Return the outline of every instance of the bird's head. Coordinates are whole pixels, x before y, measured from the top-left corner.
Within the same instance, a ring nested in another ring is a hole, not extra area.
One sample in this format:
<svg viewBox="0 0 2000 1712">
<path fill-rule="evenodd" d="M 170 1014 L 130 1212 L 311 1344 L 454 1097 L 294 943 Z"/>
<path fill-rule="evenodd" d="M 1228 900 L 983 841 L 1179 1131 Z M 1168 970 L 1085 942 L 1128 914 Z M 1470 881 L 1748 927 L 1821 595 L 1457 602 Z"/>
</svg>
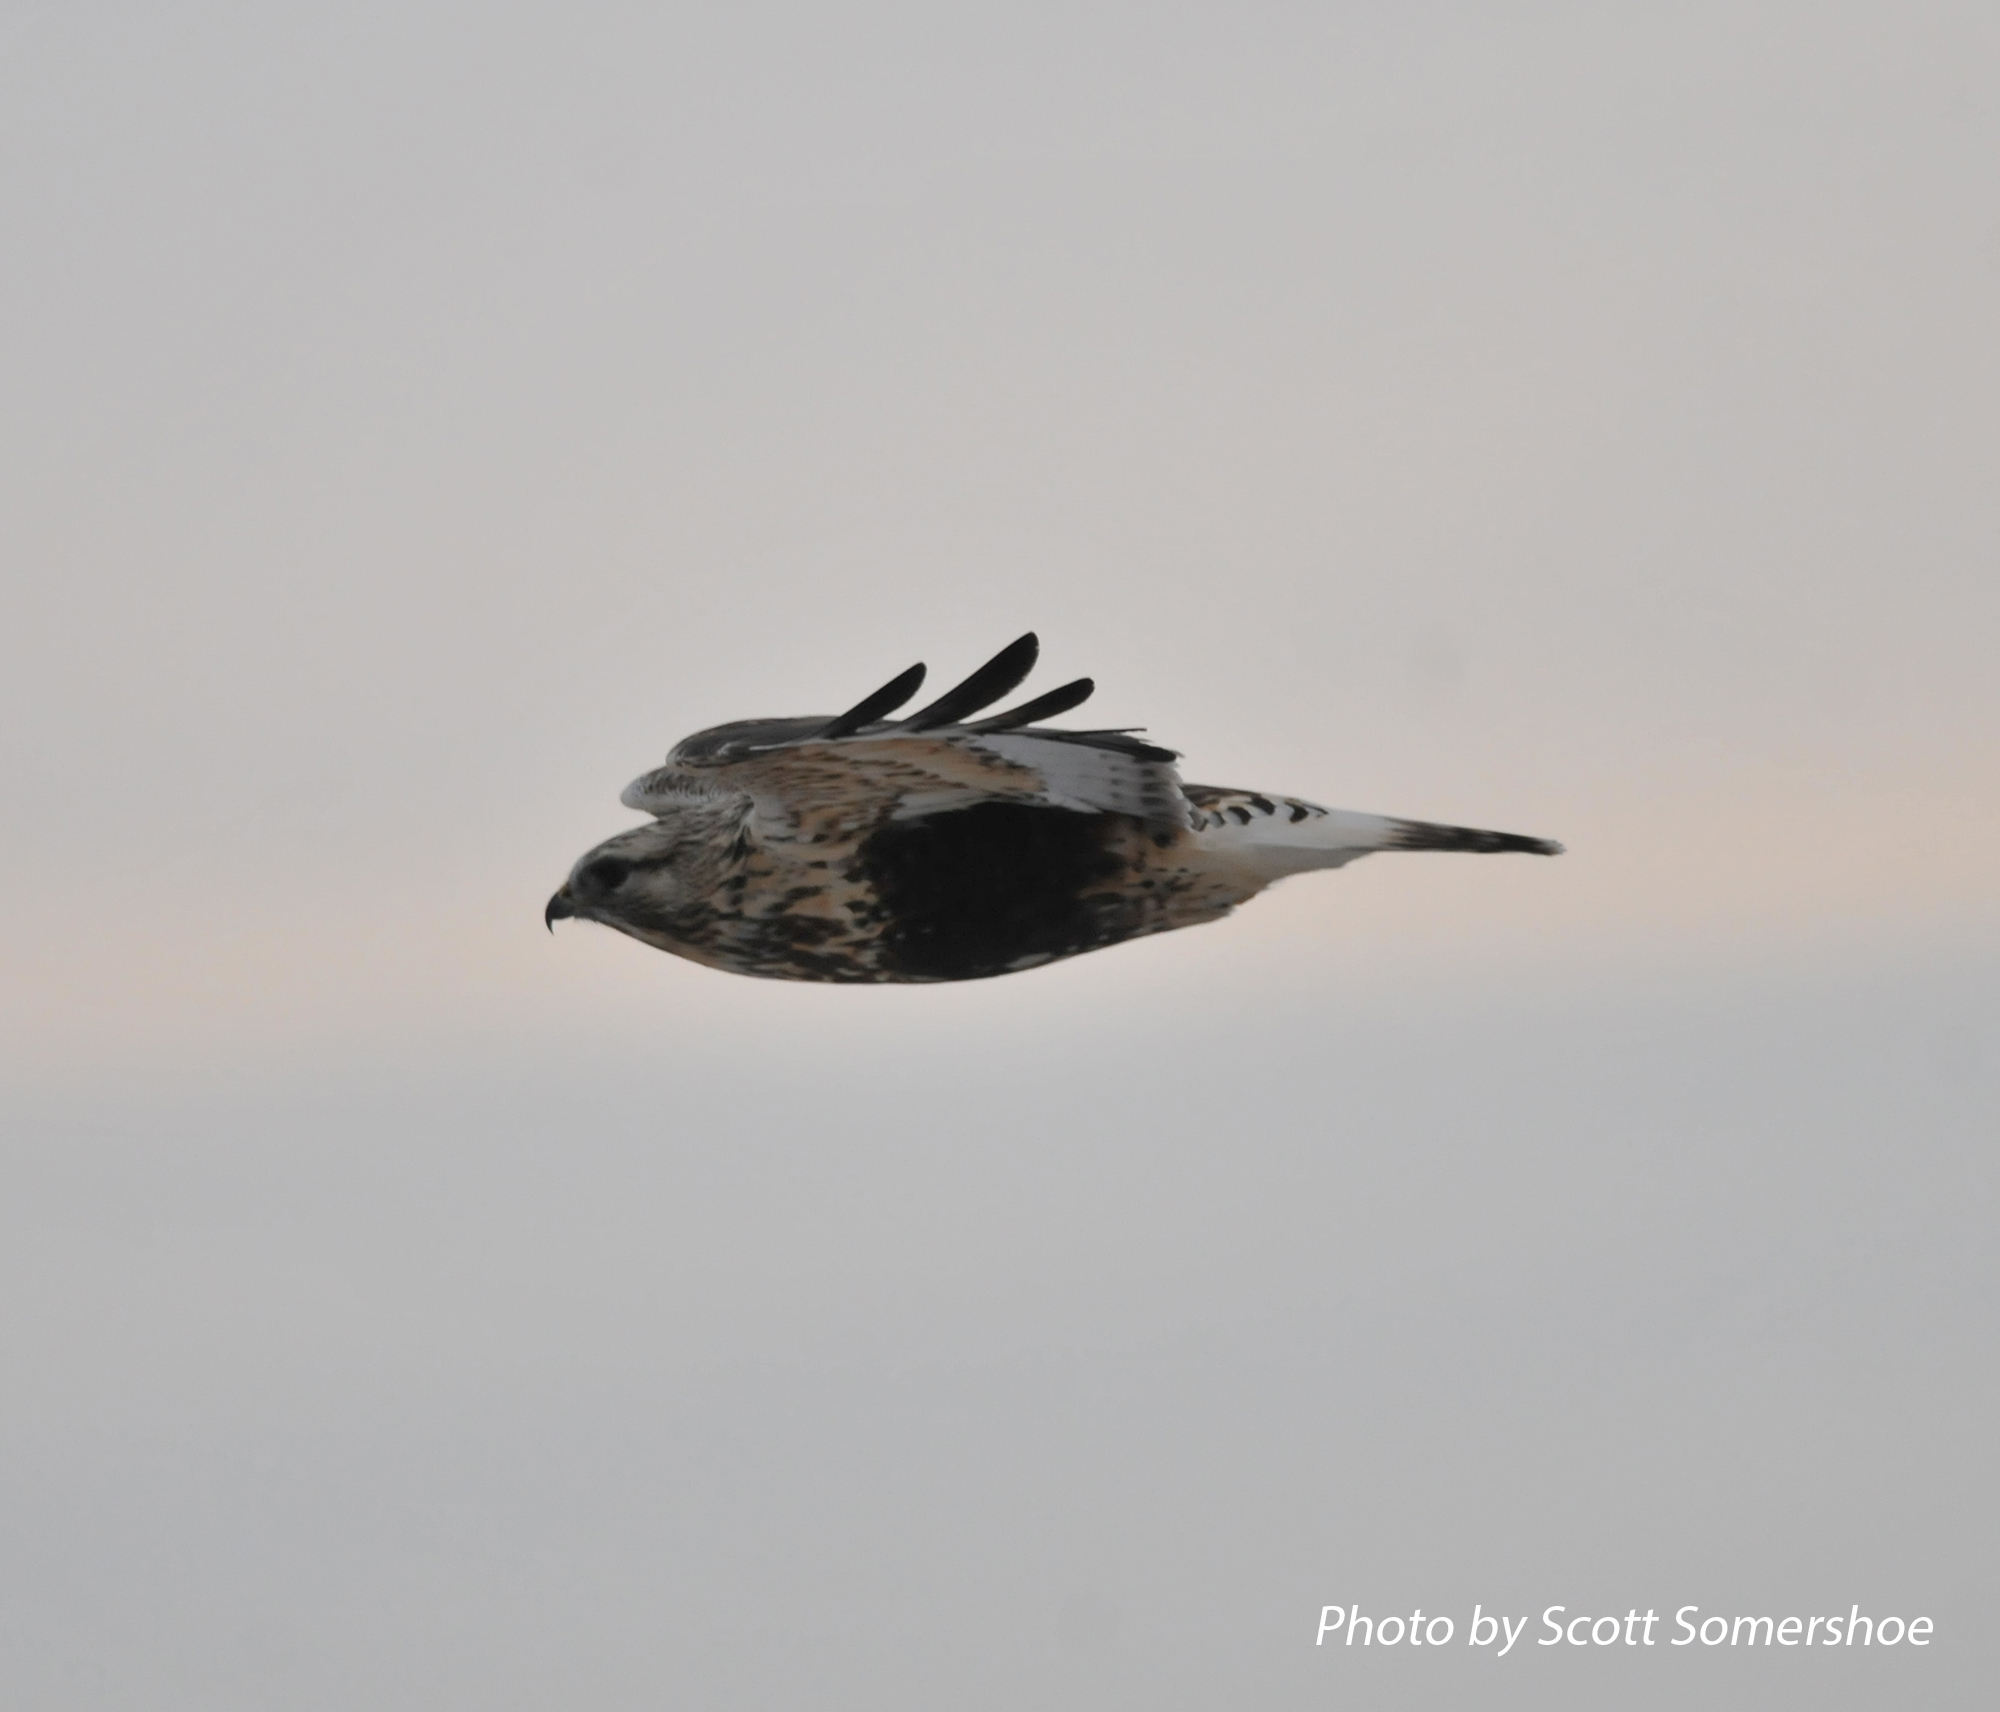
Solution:
<svg viewBox="0 0 2000 1712">
<path fill-rule="evenodd" d="M 596 921 L 664 948 L 675 949 L 708 917 L 722 872 L 738 854 L 736 815 L 718 813 L 718 805 L 692 803 L 667 810 L 648 823 L 614 835 L 583 854 L 545 908 L 545 922 L 551 929 L 558 918 Z"/>
<path fill-rule="evenodd" d="M 582 918 L 625 929 L 634 923 L 665 928 L 680 912 L 685 888 L 676 870 L 683 842 L 668 824 L 658 820 L 613 836 L 585 853 L 574 865 L 564 885 L 548 900 L 544 921 L 552 928 L 557 919 Z"/>
</svg>

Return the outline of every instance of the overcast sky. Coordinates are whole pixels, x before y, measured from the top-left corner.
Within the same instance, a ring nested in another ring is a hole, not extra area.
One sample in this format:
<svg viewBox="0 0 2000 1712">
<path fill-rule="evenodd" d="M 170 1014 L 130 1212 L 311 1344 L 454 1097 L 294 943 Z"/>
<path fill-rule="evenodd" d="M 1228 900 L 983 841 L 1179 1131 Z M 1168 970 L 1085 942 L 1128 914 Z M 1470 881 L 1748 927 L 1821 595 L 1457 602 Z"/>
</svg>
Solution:
<svg viewBox="0 0 2000 1712">
<path fill-rule="evenodd" d="M 7 570 L 0 635 L 1 1120 L 0 1699 L 22 1708 L 1021 1706 L 1595 1705 L 1946 1704 L 1995 1671 L 1990 1558 L 2000 819 L 2000 18 L 1979 5 L 266 6 L 11 6 L 0 21 L 0 489 Z M 962 990 L 828 991 L 731 980 L 578 923 L 546 936 L 539 909 L 579 852 L 632 820 L 615 795 L 687 731 L 730 718 L 837 710 L 916 659 L 958 674 L 1032 626 L 1054 682 L 1093 674 L 1103 722 L 1146 726 L 1200 780 L 1563 839 L 1560 862 L 1388 856 L 1282 886 L 1230 922 Z M 1322 1603 L 1405 1609 L 1674 1607 L 1932 1614 L 1929 1652 L 1330 1655 L 1310 1644 Z"/>
</svg>

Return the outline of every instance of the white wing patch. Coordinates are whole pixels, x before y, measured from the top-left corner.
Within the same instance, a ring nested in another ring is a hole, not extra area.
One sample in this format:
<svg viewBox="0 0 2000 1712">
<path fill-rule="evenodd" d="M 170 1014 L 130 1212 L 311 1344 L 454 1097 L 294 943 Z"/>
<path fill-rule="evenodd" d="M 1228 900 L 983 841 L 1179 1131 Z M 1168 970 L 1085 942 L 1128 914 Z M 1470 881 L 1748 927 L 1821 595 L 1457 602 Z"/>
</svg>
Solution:
<svg viewBox="0 0 2000 1712">
<path fill-rule="evenodd" d="M 1178 776 L 1171 763 L 1142 759 L 1120 751 L 1040 737 L 1028 732 L 980 735 L 968 744 L 1035 772 L 1042 780 L 1041 803 L 1082 813 L 1117 813 L 1137 818 L 1162 829 L 1184 829 L 1190 824 L 1188 803 L 1181 790 Z M 899 807 L 897 817 L 905 818 L 913 811 Z"/>
</svg>

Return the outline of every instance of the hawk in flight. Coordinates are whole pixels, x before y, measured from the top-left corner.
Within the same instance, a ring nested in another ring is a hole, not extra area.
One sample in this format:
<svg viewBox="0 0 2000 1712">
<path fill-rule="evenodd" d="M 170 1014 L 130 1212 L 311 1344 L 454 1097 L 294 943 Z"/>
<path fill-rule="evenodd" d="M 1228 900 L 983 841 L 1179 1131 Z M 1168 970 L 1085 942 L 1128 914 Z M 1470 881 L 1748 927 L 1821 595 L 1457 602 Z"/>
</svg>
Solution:
<svg viewBox="0 0 2000 1712">
<path fill-rule="evenodd" d="M 1039 724 L 1086 701 L 1095 685 L 1084 677 L 1001 713 L 975 718 L 1025 680 L 1039 652 L 1031 632 L 916 714 L 890 719 L 920 688 L 926 669 L 919 663 L 838 716 L 740 721 L 695 733 L 623 792 L 621 802 L 654 818 L 587 851 L 546 906 L 545 919 L 595 920 L 658 948 L 720 970 L 768 978 L 833 982 L 932 982 L 1001 976 L 1146 935 L 1218 919 L 1278 879 L 1385 850 L 1559 853 L 1562 846 L 1539 838 L 1333 810 L 1286 796 L 1181 782 L 1173 753 L 1124 730 L 1067 730 Z"/>
</svg>

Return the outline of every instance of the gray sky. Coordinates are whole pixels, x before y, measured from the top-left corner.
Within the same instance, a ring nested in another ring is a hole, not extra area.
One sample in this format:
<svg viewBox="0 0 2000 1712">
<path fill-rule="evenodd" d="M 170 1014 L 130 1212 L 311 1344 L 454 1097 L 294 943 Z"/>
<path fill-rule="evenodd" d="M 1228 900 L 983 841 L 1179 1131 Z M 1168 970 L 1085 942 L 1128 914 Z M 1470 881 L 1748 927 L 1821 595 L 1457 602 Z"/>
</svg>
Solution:
<svg viewBox="0 0 2000 1712">
<path fill-rule="evenodd" d="M 1 1065 L 0 1700 L 25 1708 L 965 1706 L 1492 1705 L 1947 1705 L 1993 1675 L 1990 1437 L 2000 811 L 2000 487 L 2000 23 L 1978 6 L 709 8 L 231 7 L 14 7 L 0 21 L 0 492 L 9 572 L 0 635 Z M 629 821 L 616 791 L 698 725 L 840 707 L 918 657 L 951 674 L 1034 626 L 1054 681 L 1092 673 L 1105 721 L 1148 725 L 1198 779 L 1563 838 L 1560 863 L 1386 859 L 1290 883 L 1228 923 L 964 990 L 844 992 L 731 981 L 584 927 L 544 936 L 539 905 L 579 851 Z M 1314 1652 L 1321 1603 L 1377 1609 L 1844 1611 L 1855 1600 L 1939 1623 L 1927 1654 Z"/>
</svg>

